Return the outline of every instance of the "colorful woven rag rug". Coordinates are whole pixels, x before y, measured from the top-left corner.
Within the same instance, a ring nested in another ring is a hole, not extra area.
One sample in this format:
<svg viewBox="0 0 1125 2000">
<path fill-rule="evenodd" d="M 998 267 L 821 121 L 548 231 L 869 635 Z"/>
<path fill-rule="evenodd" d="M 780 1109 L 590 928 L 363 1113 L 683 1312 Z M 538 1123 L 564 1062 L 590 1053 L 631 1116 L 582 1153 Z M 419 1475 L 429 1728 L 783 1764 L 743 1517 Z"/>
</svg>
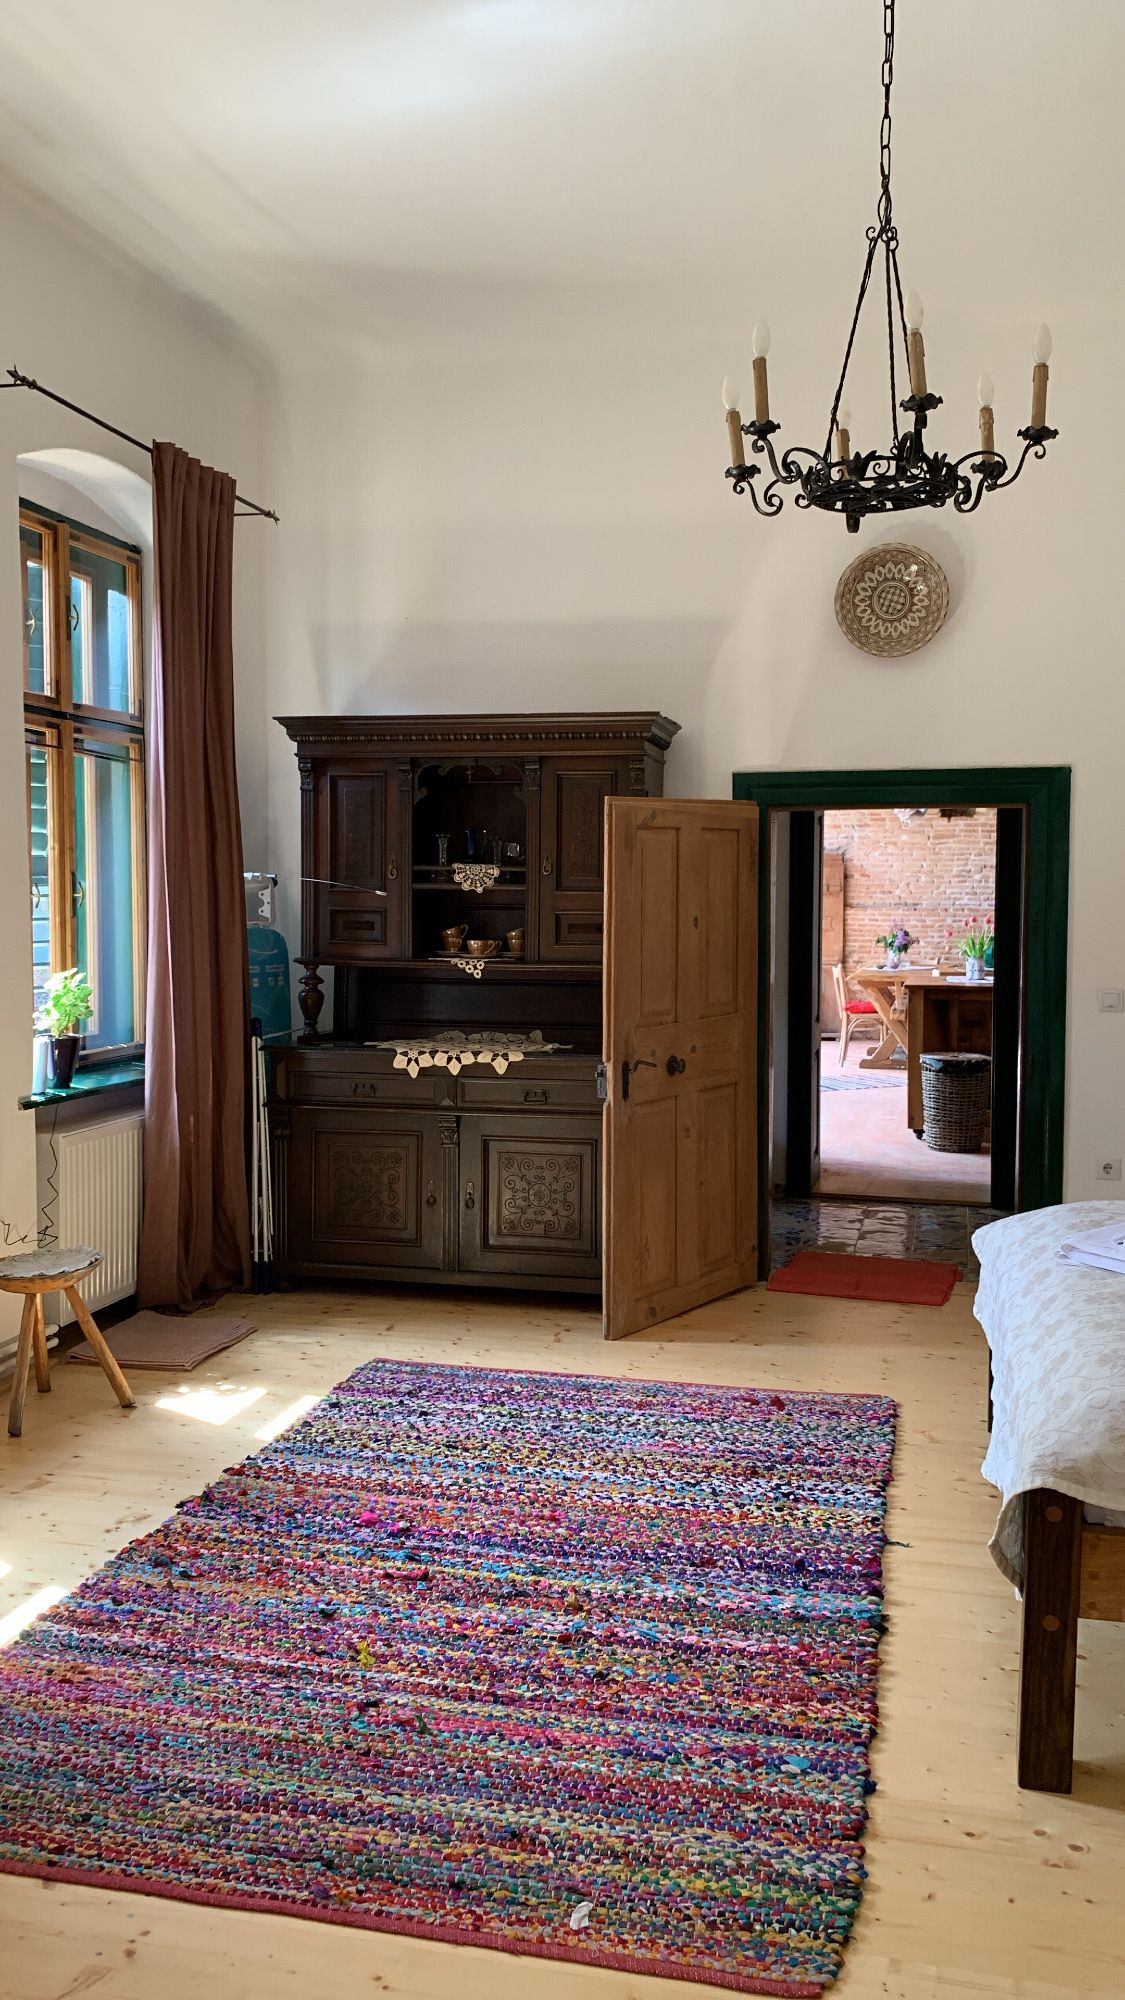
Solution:
<svg viewBox="0 0 1125 2000">
<path fill-rule="evenodd" d="M 162 1895 L 303 1916 L 772 1994 L 815 1997 L 836 1974 L 861 1894 L 869 1741 L 875 1726 L 885 1495 L 893 1451 L 894 1405 L 879 1397 L 792 1394 L 380 1361 L 361 1367 L 293 1428 L 119 1554 L 0 1656 L 0 1868 Z"/>
</svg>

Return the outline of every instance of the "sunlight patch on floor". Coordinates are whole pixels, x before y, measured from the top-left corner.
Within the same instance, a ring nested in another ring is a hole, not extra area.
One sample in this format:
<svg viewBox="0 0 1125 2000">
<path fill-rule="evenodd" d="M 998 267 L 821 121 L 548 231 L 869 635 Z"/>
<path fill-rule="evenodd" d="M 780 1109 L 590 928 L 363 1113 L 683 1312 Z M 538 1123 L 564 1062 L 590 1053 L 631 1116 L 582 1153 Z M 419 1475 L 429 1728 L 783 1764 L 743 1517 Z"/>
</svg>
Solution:
<svg viewBox="0 0 1125 2000">
<path fill-rule="evenodd" d="M 178 1391 L 158 1399 L 154 1407 L 181 1415 L 215 1426 L 225 1425 L 268 1393 L 265 1387 L 239 1388 L 231 1383 L 193 1388 L 183 1384 Z"/>
<path fill-rule="evenodd" d="M 42 1613 L 66 1597 L 67 1591 L 60 1585 L 47 1585 L 26 1599 L 0 1619 L 0 1647 L 7 1644 L 17 1636 Z"/>
<path fill-rule="evenodd" d="M 312 1395 L 305 1395 L 298 1398 L 284 1409 L 275 1417 L 264 1424 L 254 1433 L 255 1439 L 262 1442 L 269 1442 L 287 1431 L 315 1406 L 322 1398 Z"/>
</svg>

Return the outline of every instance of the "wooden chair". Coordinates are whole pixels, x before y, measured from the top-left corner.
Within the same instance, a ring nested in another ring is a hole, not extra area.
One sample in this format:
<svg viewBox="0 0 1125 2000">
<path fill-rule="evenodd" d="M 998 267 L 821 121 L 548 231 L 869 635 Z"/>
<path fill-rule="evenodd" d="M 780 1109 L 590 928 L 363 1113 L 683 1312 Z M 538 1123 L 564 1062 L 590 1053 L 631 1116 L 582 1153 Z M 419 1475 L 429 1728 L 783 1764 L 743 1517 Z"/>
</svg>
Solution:
<svg viewBox="0 0 1125 2000">
<path fill-rule="evenodd" d="M 34 1350 L 36 1385 L 40 1394 L 51 1390 L 43 1301 L 44 1293 L 62 1290 L 69 1302 L 77 1320 L 123 1407 L 135 1407 L 135 1401 L 126 1379 L 76 1287 L 102 1262 L 102 1253 L 86 1246 L 36 1250 L 0 1259 L 0 1291 L 22 1295 L 24 1300 L 9 1410 L 8 1431 L 12 1437 L 20 1437 L 30 1359 Z"/>
<path fill-rule="evenodd" d="M 877 1015 L 877 1010 L 873 1002 L 866 1000 L 852 1000 L 848 998 L 847 984 L 842 963 L 836 963 L 832 968 L 832 977 L 835 997 L 840 1018 L 839 1045 L 839 1064 L 843 1066 L 852 1032 L 860 1019 L 869 1019 Z"/>
</svg>

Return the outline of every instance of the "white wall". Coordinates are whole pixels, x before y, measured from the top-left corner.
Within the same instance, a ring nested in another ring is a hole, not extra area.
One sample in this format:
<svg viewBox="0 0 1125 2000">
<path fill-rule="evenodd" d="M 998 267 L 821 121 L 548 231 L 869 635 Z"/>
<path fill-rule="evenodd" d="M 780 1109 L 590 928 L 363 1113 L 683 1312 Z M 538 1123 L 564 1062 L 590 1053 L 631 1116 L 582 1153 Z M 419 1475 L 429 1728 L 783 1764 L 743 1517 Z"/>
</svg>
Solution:
<svg viewBox="0 0 1125 2000">
<path fill-rule="evenodd" d="M 1045 763 L 1074 765 L 1068 1193 L 1093 1193 L 1095 1160 L 1125 1151 L 1125 1017 L 1095 1012 L 1098 987 L 1125 984 L 1125 823 L 1118 808 L 1125 733 L 1125 677 L 1120 669 L 1119 494 L 1103 458 L 1125 419 L 1117 325 L 1101 308 L 1058 317 L 1049 414 L 1063 432 L 1047 461 L 965 520 L 948 513 L 906 520 L 899 533 L 935 553 L 949 572 L 953 606 L 945 631 L 913 660 L 877 663 L 849 647 L 833 620 L 834 583 L 859 550 L 894 533 L 796 513 L 763 522 L 724 485 L 725 437 L 717 384 L 736 356 L 730 306 L 668 297 L 629 317 L 619 298 L 522 302 L 480 334 L 452 289 L 415 350 L 287 373 L 270 484 L 284 515 L 270 651 L 272 712 L 659 707 L 684 725 L 668 762 L 669 791 L 727 795 L 734 769 Z M 940 335 L 930 335 L 931 382 L 947 394 L 934 431 L 954 455 L 975 445 L 975 374 L 986 360 L 996 374 L 1000 447 L 1028 417 L 1036 277 L 1024 262 L 1018 284 L 999 275 L 986 307 L 948 271 Z M 810 328 L 798 315 L 802 273 L 792 270 L 788 330 L 775 324 L 771 378 L 787 441 L 820 444 L 849 301 Z M 297 781 L 289 743 L 275 730 L 271 755 L 271 862 L 283 875 L 285 924 L 296 947 Z M 852 393 L 855 442 L 881 442 L 885 401 L 874 347 Z"/>
<path fill-rule="evenodd" d="M 11 280 L 5 287 L 1 358 L 141 437 L 164 437 L 233 473 L 253 498 L 261 494 L 262 374 L 222 322 L 19 191 L 0 186 L 0 264 Z M 28 392 L 0 392 L 0 929 L 6 961 L 0 987 L 0 1216 L 19 1234 L 36 1230 L 33 1115 L 17 1109 L 16 1099 L 30 1087 L 31 989 L 17 519 L 20 486 L 81 519 L 83 500 L 17 467 L 18 455 L 58 447 L 103 454 L 143 474 L 147 458 Z M 248 865 L 254 865 L 265 843 L 264 649 L 262 627 L 267 523 L 239 523 L 235 585 L 240 773 Z"/>
</svg>

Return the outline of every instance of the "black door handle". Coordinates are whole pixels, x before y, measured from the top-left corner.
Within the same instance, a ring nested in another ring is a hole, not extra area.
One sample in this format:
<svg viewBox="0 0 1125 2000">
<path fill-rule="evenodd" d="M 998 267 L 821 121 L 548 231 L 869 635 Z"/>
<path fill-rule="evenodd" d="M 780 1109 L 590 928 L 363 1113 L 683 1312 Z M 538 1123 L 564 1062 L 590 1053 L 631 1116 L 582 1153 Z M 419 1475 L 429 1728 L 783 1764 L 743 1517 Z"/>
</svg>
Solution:
<svg viewBox="0 0 1125 2000">
<path fill-rule="evenodd" d="M 679 1058 L 674 1055 L 670 1055 L 667 1060 L 666 1069 L 669 1076 L 673 1076 L 684 1073 L 686 1069 L 686 1059 Z"/>
<path fill-rule="evenodd" d="M 655 1059 L 637 1059 L 631 1062 L 626 1058 L 622 1064 L 621 1076 L 622 1084 L 622 1099 L 627 1099 L 629 1095 L 631 1071 L 641 1067 L 657 1067 Z"/>
</svg>

